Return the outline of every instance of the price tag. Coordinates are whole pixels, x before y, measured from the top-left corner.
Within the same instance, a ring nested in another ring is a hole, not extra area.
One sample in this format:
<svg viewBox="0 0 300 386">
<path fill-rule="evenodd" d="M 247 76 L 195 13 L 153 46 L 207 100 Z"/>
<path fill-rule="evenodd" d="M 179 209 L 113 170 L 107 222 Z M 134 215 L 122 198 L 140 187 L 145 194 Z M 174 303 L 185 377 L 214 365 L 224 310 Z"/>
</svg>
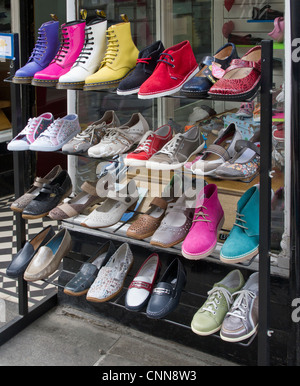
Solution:
<svg viewBox="0 0 300 386">
<path fill-rule="evenodd" d="M 13 45 L 14 36 L 13 34 L 5 33 L 0 33 L 0 58 L 5 59 L 11 59 L 11 61 L 14 57 L 14 43 Z"/>
</svg>

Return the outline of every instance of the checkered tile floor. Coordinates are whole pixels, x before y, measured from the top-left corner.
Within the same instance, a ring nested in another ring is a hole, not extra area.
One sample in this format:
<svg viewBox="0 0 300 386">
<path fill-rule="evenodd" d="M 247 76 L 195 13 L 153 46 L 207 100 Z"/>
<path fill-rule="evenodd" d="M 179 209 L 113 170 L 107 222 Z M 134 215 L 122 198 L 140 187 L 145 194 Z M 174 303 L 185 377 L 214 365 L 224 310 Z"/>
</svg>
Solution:
<svg viewBox="0 0 300 386">
<path fill-rule="evenodd" d="M 6 270 L 11 261 L 13 256 L 17 253 L 16 240 L 16 231 L 15 216 L 13 211 L 11 211 L 10 206 L 14 199 L 13 195 L 0 199 L 0 298 L 14 302 L 18 302 L 18 280 L 11 279 L 6 276 Z M 47 282 L 43 281 L 28 284 L 28 294 L 29 306 L 34 305 L 44 297 L 53 292 L 56 288 L 56 280 L 58 275 L 58 271 Z M 26 221 L 26 240 L 30 240 L 38 233 L 48 225 L 52 225 L 57 232 L 58 228 L 58 222 L 47 217 L 40 219 Z"/>
</svg>

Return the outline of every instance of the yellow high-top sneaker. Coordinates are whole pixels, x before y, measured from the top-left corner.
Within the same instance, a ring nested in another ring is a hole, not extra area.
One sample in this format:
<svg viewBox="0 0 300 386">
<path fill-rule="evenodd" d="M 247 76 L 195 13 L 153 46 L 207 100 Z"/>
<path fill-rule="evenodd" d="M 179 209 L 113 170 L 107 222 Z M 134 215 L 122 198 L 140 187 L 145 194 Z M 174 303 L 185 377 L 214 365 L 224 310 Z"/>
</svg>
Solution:
<svg viewBox="0 0 300 386">
<path fill-rule="evenodd" d="M 123 23 L 113 25 L 107 29 L 108 44 L 106 52 L 102 62 L 98 71 L 92 75 L 88 76 L 85 81 L 84 90 L 88 91 L 91 90 L 97 90 L 117 87 L 120 82 L 134 70 L 138 58 L 139 52 L 132 39 L 131 30 L 131 25 L 126 16 L 127 15 L 122 15 Z"/>
</svg>

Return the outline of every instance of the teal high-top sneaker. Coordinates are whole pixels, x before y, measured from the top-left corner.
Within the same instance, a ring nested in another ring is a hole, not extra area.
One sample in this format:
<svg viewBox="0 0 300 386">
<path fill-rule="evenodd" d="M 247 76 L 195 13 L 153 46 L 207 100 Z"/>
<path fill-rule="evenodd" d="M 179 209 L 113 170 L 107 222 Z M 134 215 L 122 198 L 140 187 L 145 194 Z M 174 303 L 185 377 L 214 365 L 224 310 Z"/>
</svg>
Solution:
<svg viewBox="0 0 300 386">
<path fill-rule="evenodd" d="M 259 188 L 255 186 L 246 191 L 238 203 L 237 208 L 237 214 L 236 221 L 220 252 L 220 260 L 226 263 L 236 263 L 251 259 L 257 255 L 259 251 Z"/>
</svg>

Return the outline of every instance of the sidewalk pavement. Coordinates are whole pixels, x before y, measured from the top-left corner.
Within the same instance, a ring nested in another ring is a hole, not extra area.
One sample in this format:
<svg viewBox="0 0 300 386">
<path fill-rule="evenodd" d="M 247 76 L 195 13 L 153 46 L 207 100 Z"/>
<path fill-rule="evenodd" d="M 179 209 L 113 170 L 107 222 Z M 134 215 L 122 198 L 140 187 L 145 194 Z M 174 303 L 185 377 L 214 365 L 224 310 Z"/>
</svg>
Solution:
<svg viewBox="0 0 300 386">
<path fill-rule="evenodd" d="M 0 366 L 100 366 L 104 367 L 131 366 L 195 366 L 199 367 L 208 366 L 238 366 L 238 365 L 173 342 L 151 336 L 114 322 L 106 318 L 99 318 L 68 306 L 57 306 L 34 322 L 24 330 L 0 347 Z"/>
</svg>

